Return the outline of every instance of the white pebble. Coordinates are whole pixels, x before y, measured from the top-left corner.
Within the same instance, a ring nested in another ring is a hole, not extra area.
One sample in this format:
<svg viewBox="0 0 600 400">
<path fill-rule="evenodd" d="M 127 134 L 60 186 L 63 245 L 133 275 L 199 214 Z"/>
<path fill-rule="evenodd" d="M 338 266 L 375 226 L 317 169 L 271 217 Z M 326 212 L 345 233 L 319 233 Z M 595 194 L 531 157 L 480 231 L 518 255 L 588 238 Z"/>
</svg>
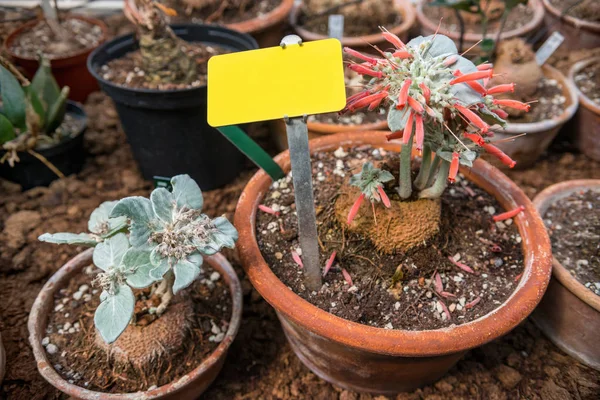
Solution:
<svg viewBox="0 0 600 400">
<path fill-rule="evenodd" d="M 49 343 L 46 347 L 46 351 L 50 354 L 56 354 L 58 351 L 58 347 L 55 345 L 51 343 Z"/>
<path fill-rule="evenodd" d="M 210 280 L 214 282 L 215 281 L 219 280 L 220 276 L 220 274 L 218 272 L 214 271 L 210 276 Z"/>
<path fill-rule="evenodd" d="M 44 337 L 41 342 L 41 343 L 43 346 L 47 346 L 50 342 L 50 341 L 49 337 Z"/>
</svg>

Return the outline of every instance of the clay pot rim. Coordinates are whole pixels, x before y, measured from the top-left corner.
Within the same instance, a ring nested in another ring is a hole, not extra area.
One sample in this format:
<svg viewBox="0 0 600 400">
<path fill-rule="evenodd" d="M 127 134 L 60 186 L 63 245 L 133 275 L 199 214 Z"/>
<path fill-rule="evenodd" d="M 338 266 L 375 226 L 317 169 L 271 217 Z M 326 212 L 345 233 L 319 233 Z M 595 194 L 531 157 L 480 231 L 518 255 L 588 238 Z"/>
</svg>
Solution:
<svg viewBox="0 0 600 400">
<path fill-rule="evenodd" d="M 294 0 L 281 0 L 280 4 L 276 8 L 261 16 L 257 16 L 251 19 L 229 24 L 224 24 L 227 28 L 245 33 L 253 34 L 261 32 L 275 25 L 284 20 L 290 12 L 293 6 Z"/>
<path fill-rule="evenodd" d="M 551 276 L 551 255 L 549 239 L 543 223 L 532 203 L 519 187 L 497 169 L 479 158 L 471 170 L 462 168 L 462 172 L 466 174 L 481 187 L 489 192 L 495 190 L 497 200 L 508 210 L 523 204 L 527 210 L 514 219 L 522 238 L 522 248 L 525 256 L 523 277 L 510 297 L 498 308 L 474 321 L 458 326 L 434 330 L 414 331 L 377 328 L 349 321 L 333 315 L 311 304 L 291 291 L 273 273 L 261 254 L 255 235 L 256 210 L 272 181 L 264 171 L 257 172 L 248 183 L 240 197 L 233 222 L 239 232 L 238 249 L 242 264 L 254 287 L 278 312 L 317 335 L 323 336 L 347 346 L 369 352 L 398 356 L 436 356 L 454 353 L 477 347 L 509 332 L 529 315 L 542 298 Z M 388 150 L 399 151 L 400 145 L 386 141 L 384 132 L 364 131 L 341 133 L 311 140 L 309 144 L 311 151 L 327 150 L 332 151 L 341 146 L 368 144 L 382 147 Z M 287 172 L 290 168 L 289 151 L 284 151 L 274 159 Z"/>
<path fill-rule="evenodd" d="M 241 284 L 233 268 L 224 256 L 219 253 L 203 259 L 219 272 L 227 282 L 232 298 L 232 314 L 228 329 L 223 340 L 216 349 L 195 368 L 178 380 L 148 391 L 125 393 L 109 393 L 93 391 L 70 383 L 62 378 L 54 369 L 41 343 L 42 337 L 45 331 L 49 314 L 53 308 L 49 304 L 48 312 L 44 312 L 44 306 L 49 301 L 53 301 L 54 293 L 63 287 L 69 279 L 87 265 L 91 264 L 93 249 L 88 249 L 71 259 L 56 272 L 45 284 L 36 298 L 31 310 L 28 320 L 29 342 L 32 347 L 39 373 L 51 384 L 63 393 L 78 399 L 134 400 L 142 398 L 147 399 L 159 399 L 166 395 L 175 393 L 180 389 L 192 383 L 225 356 L 239 329 L 243 304 Z M 44 325 L 38 333 L 37 326 L 40 324 Z"/>
<path fill-rule="evenodd" d="M 365 124 L 352 124 L 348 125 L 340 124 L 332 124 L 320 122 L 307 122 L 308 130 L 311 132 L 319 134 L 332 134 L 341 132 L 362 131 L 362 130 L 369 131 L 376 131 L 388 129 L 387 119 L 381 121 Z"/>
<path fill-rule="evenodd" d="M 399 36 L 406 34 L 416 21 L 416 15 L 413 6 L 409 1 L 399 0 L 394 0 L 395 9 L 402 14 L 402 20 L 401 24 L 393 27 L 389 31 Z M 316 33 L 308 30 L 296 24 L 302 7 L 302 3 L 299 5 L 294 5 L 289 16 L 289 22 L 297 33 L 304 39 L 309 41 L 327 39 L 329 36 Z M 386 41 L 379 32 L 367 35 L 354 37 L 342 37 L 341 42 L 343 46 L 356 47 L 363 47 L 368 44 L 375 45 Z"/>
<path fill-rule="evenodd" d="M 99 41 L 95 46 L 84 49 L 76 53 L 71 54 L 65 57 L 54 58 L 50 60 L 52 68 L 60 68 L 70 65 L 75 62 L 78 57 L 86 56 L 108 39 L 108 29 L 105 23 L 98 19 L 77 15 L 69 15 L 66 19 L 76 19 L 84 21 L 100 27 L 102 31 L 102 35 Z M 38 18 L 22 25 L 10 33 L 6 38 L 4 42 L 4 48 L 11 58 L 27 62 L 38 62 L 37 57 L 26 57 L 13 53 L 11 43 L 24 31 L 34 26 L 43 21 L 43 18 Z"/>
<path fill-rule="evenodd" d="M 565 181 L 547 187 L 534 198 L 533 203 L 542 218 L 550 205 L 560 199 L 570 195 L 574 192 L 584 189 L 594 189 L 600 192 L 600 179 L 580 179 Z M 600 296 L 594 294 L 574 277 L 554 256 L 552 260 L 553 266 L 553 276 L 565 287 L 576 296 L 591 307 L 600 312 Z"/>
<path fill-rule="evenodd" d="M 542 0 L 544 6 L 547 12 L 551 13 L 557 19 L 566 21 L 568 24 L 573 26 L 578 29 L 584 28 L 582 29 L 590 30 L 595 32 L 600 33 L 600 23 L 588 21 L 576 18 L 572 16 L 567 15 L 561 16 L 561 11 L 551 4 L 549 0 Z"/>
<path fill-rule="evenodd" d="M 515 29 L 507 31 L 503 31 L 500 37 L 501 40 L 505 40 L 511 38 L 525 36 L 528 32 L 532 31 L 543 22 L 544 12 L 544 8 L 540 0 L 530 0 L 527 6 L 533 10 L 534 14 L 532 19 L 524 25 Z M 418 21 L 422 25 L 428 30 L 434 32 L 438 29 L 438 25 L 428 18 L 423 11 L 423 5 L 426 0 L 421 0 L 416 5 L 416 13 Z M 464 36 L 464 42 L 476 42 L 482 39 L 482 34 L 478 33 L 472 33 L 466 32 Z M 440 28 L 440 33 L 445 35 L 457 42 L 460 38 L 460 32 L 451 31 Z M 491 32 L 490 35 L 495 35 L 495 32 Z"/>
<path fill-rule="evenodd" d="M 559 80 L 562 87 L 563 95 L 570 97 L 570 103 L 560 115 L 550 119 L 529 123 L 508 123 L 505 128 L 498 128 L 498 132 L 512 134 L 520 134 L 524 132 L 528 134 L 544 133 L 556 127 L 563 125 L 573 117 L 579 106 L 579 101 L 576 88 L 571 79 L 568 79 L 558 70 L 548 65 L 543 65 L 542 67 L 545 77 Z"/>
<path fill-rule="evenodd" d="M 571 68 L 569 72 L 569 80 L 572 84 L 576 91 L 578 95 L 579 101 L 584 107 L 592 112 L 597 115 L 600 115 L 600 106 L 594 102 L 577 87 L 574 80 L 576 74 L 589 65 L 595 62 L 597 63 L 600 62 L 600 56 L 582 60 L 574 64 Z"/>
</svg>

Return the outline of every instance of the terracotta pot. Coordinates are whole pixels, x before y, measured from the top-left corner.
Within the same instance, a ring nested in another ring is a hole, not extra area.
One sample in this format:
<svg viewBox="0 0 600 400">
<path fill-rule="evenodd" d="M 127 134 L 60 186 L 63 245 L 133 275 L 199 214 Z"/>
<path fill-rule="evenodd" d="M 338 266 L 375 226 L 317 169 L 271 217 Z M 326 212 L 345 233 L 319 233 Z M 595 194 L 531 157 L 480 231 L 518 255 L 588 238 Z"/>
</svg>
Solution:
<svg viewBox="0 0 600 400">
<path fill-rule="evenodd" d="M 581 61 L 573 65 L 569 73 L 569 78 L 574 86 L 579 98 L 580 107 L 575 117 L 576 133 L 576 141 L 580 151 L 589 157 L 600 162 L 600 105 L 594 102 L 588 97 L 580 91 L 573 79 L 582 69 L 591 64 L 600 62 L 600 57 L 590 59 Z"/>
<path fill-rule="evenodd" d="M 408 33 L 410 29 L 414 24 L 416 20 L 415 11 L 409 0 L 394 0 L 394 6 L 397 12 L 402 15 L 402 24 L 392 27 L 386 27 L 391 32 L 395 34 L 402 40 L 406 42 L 408 39 Z M 378 31 L 372 34 L 355 37 L 342 37 L 341 42 L 343 46 L 347 46 L 359 51 L 368 52 L 372 53 L 374 51 L 370 44 L 377 45 L 381 48 L 381 44 L 387 43 Z M 298 24 L 298 20 L 301 14 L 302 8 L 302 3 L 293 7 L 290 16 L 290 23 L 296 32 L 303 40 L 308 41 L 319 40 L 328 38 L 328 36 L 309 31 Z"/>
<path fill-rule="evenodd" d="M 91 92 L 99 90 L 97 82 L 88 71 L 86 64 L 88 55 L 98 46 L 95 46 L 64 58 L 50 59 L 52 72 L 60 87 L 69 86 L 70 90 L 69 95 L 69 99 L 83 103 Z M 41 22 L 41 20 L 35 20 L 25 24 L 11 33 L 6 39 L 4 45 L 7 52 L 18 66 L 22 67 L 31 79 L 37 70 L 39 65 L 37 57 L 32 58 L 28 58 L 15 54 L 12 49 L 14 40 L 21 34 Z M 79 16 L 69 16 L 69 18 L 85 21 L 100 27 L 103 33 L 98 45 L 106 40 L 107 36 L 107 26 L 101 21 L 96 19 Z"/>
<path fill-rule="evenodd" d="M 495 135 L 493 140 L 509 139 L 514 136 L 519 134 L 526 133 L 526 136 L 519 137 L 513 141 L 506 141 L 498 143 L 497 146 L 517 162 L 515 169 L 523 169 L 531 167 L 538 159 L 543 152 L 547 149 L 562 127 L 566 123 L 573 117 L 579 105 L 577 90 L 571 81 L 567 79 L 564 75 L 554 68 L 544 64 L 542 68 L 546 78 L 554 79 L 558 81 L 563 89 L 563 94 L 566 99 L 565 109 L 563 113 L 551 119 L 530 123 L 508 123 L 505 128 L 493 128 Z M 485 160 L 498 167 L 507 168 L 494 157 L 485 156 Z"/>
<path fill-rule="evenodd" d="M 512 30 L 506 30 L 501 33 L 500 39 L 504 40 L 519 37 L 525 37 L 538 30 L 541 26 L 543 22 L 544 12 L 544 8 L 540 0 L 529 0 L 527 7 L 533 10 L 534 14 L 532 19 L 523 26 Z M 428 0 L 420 0 L 416 6 L 416 13 L 420 26 L 420 34 L 424 36 L 430 35 L 436 32 L 439 24 L 439 20 L 432 20 L 423 12 L 423 6 Z M 469 49 L 482 39 L 482 34 L 478 33 L 472 33 L 466 32 L 464 36 L 463 50 Z M 442 26 L 438 32 L 449 37 L 457 44 L 460 39 L 460 32 L 458 29 L 451 31 L 446 29 Z M 486 37 L 495 39 L 497 32 L 490 32 Z M 473 48 L 468 54 L 478 54 L 478 48 Z"/>
<path fill-rule="evenodd" d="M 357 125 L 332 124 L 317 122 L 307 122 L 309 140 L 341 132 L 371 131 L 388 129 L 387 120 L 383 120 L 377 122 L 365 124 Z M 278 149 L 282 151 L 287 150 L 288 146 L 285 123 L 282 119 L 271 121 L 271 130 Z"/>
<path fill-rule="evenodd" d="M 514 183 L 498 170 L 482 160 L 478 160 L 472 169 L 461 169 L 469 179 L 495 197 L 504 208 L 512 209 L 521 204 L 527 209 L 514 220 L 523 240 L 524 274 L 515 291 L 508 300 L 491 313 L 469 323 L 444 329 L 419 331 L 381 329 L 345 320 L 318 308 L 298 296 L 276 277 L 260 252 L 255 234 L 256 209 L 272 182 L 267 174 L 260 170 L 250 180 L 240 198 L 235 215 L 235 224 L 240 234 L 238 247 L 243 266 L 255 288 L 275 309 L 294 352 L 315 374 L 336 385 L 355 391 L 388 394 L 411 390 L 438 380 L 458 361 L 467 350 L 480 346 L 507 333 L 525 319 L 539 302 L 549 282 L 551 271 L 551 255 L 549 239 L 542 221 L 530 200 Z M 396 152 L 401 148 L 398 144 L 387 142 L 384 132 L 369 131 L 331 135 L 314 140 L 309 143 L 311 151 L 332 151 L 341 146 L 348 147 L 368 144 Z M 275 159 L 286 172 L 290 170 L 289 152 L 283 152 Z"/>
<path fill-rule="evenodd" d="M 39 293 L 32 307 L 28 322 L 29 339 L 40 374 L 52 385 L 73 399 L 98 400 L 116 400 L 165 399 L 174 400 L 195 399 L 203 393 L 214 380 L 223 366 L 228 350 L 236 335 L 240 325 L 242 309 L 242 298 L 241 285 L 232 267 L 221 253 L 203 259 L 219 272 L 229 287 L 232 297 L 232 315 L 227 332 L 223 340 L 211 355 L 206 358 L 193 370 L 176 381 L 148 391 L 131 393 L 107 393 L 88 390 L 70 383 L 61 377 L 54 369 L 41 342 L 46 335 L 46 329 L 50 313 L 53 312 L 54 296 L 59 290 L 67 285 L 69 280 L 80 272 L 85 267 L 92 263 L 92 255 L 93 249 L 88 249 L 69 261 L 50 278 Z"/>
<path fill-rule="evenodd" d="M 294 0 L 281 0 L 281 4 L 265 15 L 258 16 L 252 19 L 226 25 L 227 28 L 252 35 L 258 43 L 260 48 L 278 46 L 285 35 L 285 30 L 286 20 L 293 6 Z"/>
<path fill-rule="evenodd" d="M 565 352 L 582 363 L 600 371 L 600 348 L 598 344 L 598 332 L 600 332 L 600 296 L 596 295 L 579 282 L 557 259 L 553 257 L 552 261 L 553 269 L 552 278 L 546 294 L 531 317 L 549 339 Z M 533 202 L 542 216 L 553 203 L 578 191 L 588 189 L 600 190 L 600 180 L 573 180 L 563 182 L 550 186 L 537 195 Z"/>
<path fill-rule="evenodd" d="M 563 48 L 568 48 L 570 51 L 585 48 L 593 48 L 598 47 L 600 40 L 600 23 L 583 20 L 567 15 L 561 17 L 562 11 L 551 4 L 549 0 L 542 0 L 546 10 L 545 17 L 546 24 L 551 32 L 557 30 L 566 38 L 562 44 Z"/>
</svg>

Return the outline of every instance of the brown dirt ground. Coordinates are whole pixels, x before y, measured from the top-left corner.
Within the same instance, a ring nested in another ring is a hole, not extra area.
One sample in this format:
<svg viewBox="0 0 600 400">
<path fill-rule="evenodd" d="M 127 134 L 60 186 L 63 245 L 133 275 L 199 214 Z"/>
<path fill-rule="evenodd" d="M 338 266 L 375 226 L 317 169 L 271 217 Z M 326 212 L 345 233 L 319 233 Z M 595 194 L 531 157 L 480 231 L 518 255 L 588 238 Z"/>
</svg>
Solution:
<svg viewBox="0 0 600 400">
<path fill-rule="evenodd" d="M 0 329 L 7 354 L 7 371 L 3 385 L 0 389 L 0 399 L 31 400 L 61 398 L 61 394 L 38 375 L 29 343 L 26 324 L 29 311 L 36 295 L 49 276 L 81 249 L 39 243 L 36 236 L 47 231 L 84 231 L 88 215 L 100 202 L 130 195 L 147 195 L 152 185 L 141 178 L 111 102 L 103 94 L 94 94 L 85 105 L 89 118 L 89 127 L 86 135 L 87 163 L 80 174 L 55 183 L 49 188 L 38 188 L 22 193 L 12 184 L 0 180 L 0 285 L 1 289 L 0 316 Z M 600 397 L 600 373 L 584 367 L 552 345 L 531 322 L 527 321 L 506 336 L 471 352 L 438 383 L 413 392 L 399 395 L 395 399 L 425 399 L 430 400 L 453 399 L 596 399 Z M 228 360 L 221 374 L 205 395 L 206 399 L 374 399 L 381 400 L 386 398 L 359 394 L 340 389 L 318 378 L 299 362 L 287 344 L 274 312 L 252 287 L 242 270 L 234 252 L 226 252 L 242 281 L 245 306 L 240 332 L 230 351 Z M 600 164 L 572 151 L 571 147 L 559 144 L 553 146 L 534 168 L 526 171 L 511 171 L 509 175 L 531 196 L 552 183 L 575 178 L 600 178 Z M 239 195 L 253 171 L 250 166 L 238 179 L 226 187 L 206 193 L 206 212 L 210 215 L 226 214 L 231 218 Z M 251 134 L 264 146 L 273 151 L 266 128 L 259 126 Z M 130 28 L 124 25 L 111 25 L 118 27 L 119 33 L 123 33 Z M 6 29 L 3 25 L 0 29 L 0 38 L 4 38 Z M 5 232 L 7 226 L 18 227 Z"/>
</svg>

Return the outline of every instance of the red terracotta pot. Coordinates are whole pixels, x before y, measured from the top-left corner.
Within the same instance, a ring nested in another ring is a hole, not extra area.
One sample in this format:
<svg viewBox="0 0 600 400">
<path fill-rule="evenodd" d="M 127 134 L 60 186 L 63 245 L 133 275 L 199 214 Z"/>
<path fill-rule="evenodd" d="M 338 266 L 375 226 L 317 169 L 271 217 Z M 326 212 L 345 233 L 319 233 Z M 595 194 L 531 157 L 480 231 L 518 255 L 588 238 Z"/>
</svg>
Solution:
<svg viewBox="0 0 600 400">
<path fill-rule="evenodd" d="M 552 278 L 546 294 L 532 316 L 533 320 L 550 340 L 569 355 L 592 368 L 600 371 L 600 348 L 597 341 L 600 330 L 600 296 L 596 295 L 579 282 L 557 259 L 553 257 L 552 262 L 553 268 Z M 594 189 L 600 191 L 600 180 L 571 180 L 552 185 L 541 192 L 536 196 L 533 202 L 542 217 L 553 203 L 578 191 L 588 189 Z"/>
<path fill-rule="evenodd" d="M 267 47 L 278 46 L 283 38 L 286 20 L 293 6 L 294 0 L 282 0 L 280 4 L 275 9 L 264 15 L 248 20 L 225 25 L 227 28 L 252 35 L 256 40 L 261 48 Z"/>
<path fill-rule="evenodd" d="M 600 63 L 600 57 L 590 59 L 581 61 L 573 65 L 569 73 L 569 79 L 574 85 L 579 98 L 580 107 L 575 117 L 576 133 L 576 141 L 580 151 L 589 157 L 600 162 L 600 105 L 592 101 L 591 99 L 581 92 L 574 81 L 574 77 L 584 68 L 589 65 L 595 63 Z"/>
<path fill-rule="evenodd" d="M 402 24 L 392 27 L 386 27 L 391 32 L 395 34 L 406 43 L 408 39 L 409 30 L 414 24 L 416 20 L 415 12 L 413 7 L 409 0 L 394 0 L 395 10 L 402 14 Z M 368 35 L 355 37 L 342 37 L 341 42 L 343 46 L 347 46 L 357 50 L 371 53 L 374 51 L 371 45 L 377 45 L 381 48 L 381 43 L 387 43 L 379 32 Z M 298 25 L 298 20 L 302 10 L 302 4 L 294 6 L 290 15 L 290 23 L 296 32 L 303 40 L 307 41 L 320 40 L 328 38 L 328 36 L 312 32 Z"/>
<path fill-rule="evenodd" d="M 545 18 L 546 24 L 552 32 L 557 30 L 566 38 L 562 44 L 563 48 L 567 48 L 570 50 L 575 50 L 585 48 L 593 48 L 598 47 L 600 40 L 600 23 L 582 20 L 568 15 L 561 16 L 562 10 L 557 8 L 551 4 L 549 0 L 542 0 L 546 11 Z"/>
<path fill-rule="evenodd" d="M 550 243 L 544 226 L 534 206 L 523 192 L 501 172 L 482 160 L 478 160 L 472 169 L 461 169 L 467 178 L 494 196 L 505 209 L 512 209 L 521 204 L 527 209 L 514 220 L 523 240 L 524 274 L 514 293 L 495 311 L 476 320 L 459 326 L 436 330 L 418 331 L 380 329 L 348 321 L 333 315 L 309 303 L 294 293 L 275 276 L 261 254 L 255 235 L 256 210 L 272 182 L 267 174 L 260 170 L 250 180 L 240 198 L 235 215 L 235 224 L 239 232 L 238 250 L 244 267 L 254 287 L 275 309 L 294 352 L 315 374 L 334 384 L 354 391 L 388 394 L 411 390 L 438 380 L 458 361 L 467 350 L 480 346 L 507 333 L 525 319 L 539 302 L 549 282 L 551 270 L 551 258 Z M 369 131 L 331 135 L 310 141 L 311 152 L 332 151 L 341 146 L 373 145 L 397 153 L 401 146 L 386 141 L 384 132 Z M 286 172 L 290 170 L 289 152 L 283 152 L 275 159 Z"/>
<path fill-rule="evenodd" d="M 86 63 L 88 55 L 98 46 L 83 50 L 85 51 L 63 58 L 50 59 L 52 72 L 60 87 L 69 86 L 70 90 L 69 95 L 69 99 L 83 103 L 91 92 L 99 90 L 97 82 L 88 71 Z M 18 66 L 22 67 L 25 71 L 27 76 L 31 78 L 37 70 L 39 65 L 37 58 L 28 58 L 15 54 L 12 49 L 14 40 L 22 33 L 41 22 L 41 20 L 35 20 L 25 24 L 8 35 L 5 41 L 4 45 L 7 52 Z M 103 34 L 99 44 L 105 41 L 107 37 L 107 26 L 101 21 L 96 19 L 79 16 L 68 16 L 71 18 L 82 20 L 98 26 L 102 29 Z"/>
<path fill-rule="evenodd" d="M 93 249 L 88 249 L 72 259 L 57 271 L 47 282 L 38 295 L 32 307 L 28 322 L 29 339 L 40 374 L 52 385 L 73 399 L 92 400 L 129 400 L 150 399 L 188 400 L 197 399 L 208 387 L 214 380 L 223 366 L 228 350 L 236 335 L 240 325 L 242 309 L 242 296 L 241 285 L 232 267 L 221 253 L 203 259 L 219 272 L 229 287 L 232 297 L 232 315 L 227 332 L 223 340 L 211 355 L 203 360 L 196 368 L 176 381 L 145 392 L 125 393 L 106 393 L 89 390 L 70 383 L 63 379 L 53 368 L 41 343 L 45 333 L 50 313 L 53 312 L 54 296 L 60 289 L 67 285 L 69 280 L 84 268 L 92 263 L 92 255 Z"/>
</svg>

